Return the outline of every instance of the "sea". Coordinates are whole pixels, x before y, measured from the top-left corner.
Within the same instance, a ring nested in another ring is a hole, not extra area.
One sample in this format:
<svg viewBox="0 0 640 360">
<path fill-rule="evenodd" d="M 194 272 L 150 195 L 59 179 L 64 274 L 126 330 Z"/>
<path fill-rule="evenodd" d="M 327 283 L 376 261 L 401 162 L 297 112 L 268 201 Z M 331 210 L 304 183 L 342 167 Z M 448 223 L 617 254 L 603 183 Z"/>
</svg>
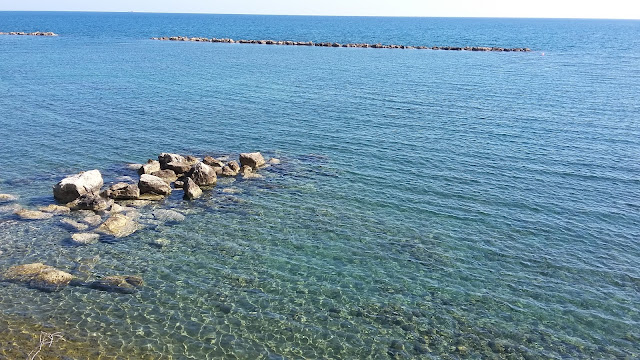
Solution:
<svg viewBox="0 0 640 360">
<path fill-rule="evenodd" d="M 86 286 L 69 286 L 51 293 L 20 284 L 0 281 L 0 359 L 640 359 L 640 20 L 275 16 L 136 13 L 0 12 L 0 31 L 52 31 L 58 37 L 0 36 L 0 191 L 18 198 L 0 203 L 0 272 L 14 265 L 41 262 L 89 281 L 112 275 L 141 275 L 145 284 L 133 294 L 102 291 Z M 128 164 L 145 162 L 163 152 L 237 159 L 239 153 L 256 151 L 281 162 L 259 170 L 262 179 L 222 178 L 198 200 L 183 202 L 181 190 L 139 210 L 141 229 L 126 238 L 103 238 L 96 244 L 79 246 L 69 242 L 73 230 L 61 223 L 62 218 L 82 219 L 86 212 L 30 221 L 19 219 L 13 212 L 53 204 L 52 187 L 65 176 L 92 169 L 100 169 L 106 185 L 119 181 L 137 182 L 138 175 Z M 149 38 L 164 36 L 441 46 L 529 47 L 530 53 L 348 48 L 158 41 Z M 153 218 L 155 209 L 171 209 L 185 216 L 183 221 Z"/>
</svg>

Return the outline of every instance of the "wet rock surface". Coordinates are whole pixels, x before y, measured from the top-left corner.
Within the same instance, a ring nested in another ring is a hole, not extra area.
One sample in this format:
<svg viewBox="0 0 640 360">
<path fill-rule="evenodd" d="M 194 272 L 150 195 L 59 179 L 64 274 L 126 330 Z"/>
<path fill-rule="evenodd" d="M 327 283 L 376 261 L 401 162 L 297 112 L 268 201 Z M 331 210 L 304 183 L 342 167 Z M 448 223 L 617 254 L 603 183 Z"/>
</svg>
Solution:
<svg viewBox="0 0 640 360">
<path fill-rule="evenodd" d="M 111 292 L 115 292 L 119 293 L 130 294 L 134 293 L 140 289 L 143 285 L 143 281 L 142 277 L 138 276 L 128 275 L 118 275 L 114 276 L 107 276 L 98 280 L 94 281 L 90 283 L 89 287 L 99 290 Z"/>
<path fill-rule="evenodd" d="M 57 291 L 68 285 L 74 277 L 70 274 L 65 272 L 41 263 L 30 263 L 32 264 L 16 265 L 11 267 L 5 271 L 2 277 L 4 281 L 26 284 L 31 287 L 46 291 Z"/>
</svg>

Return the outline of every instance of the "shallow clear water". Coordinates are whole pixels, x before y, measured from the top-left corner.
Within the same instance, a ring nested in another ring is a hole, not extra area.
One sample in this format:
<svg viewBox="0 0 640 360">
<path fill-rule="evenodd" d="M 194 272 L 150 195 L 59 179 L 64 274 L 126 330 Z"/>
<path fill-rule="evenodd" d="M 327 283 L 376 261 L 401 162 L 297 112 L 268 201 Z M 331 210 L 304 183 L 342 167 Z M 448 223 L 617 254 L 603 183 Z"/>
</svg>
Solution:
<svg viewBox="0 0 640 360">
<path fill-rule="evenodd" d="M 221 155 L 258 150 L 283 162 L 262 171 L 265 179 L 222 183 L 200 200 L 184 204 L 177 192 L 162 205 L 186 214 L 184 223 L 152 225 L 121 241 L 78 247 L 69 245 L 70 231 L 59 224 L 60 217 L 31 223 L 17 220 L 5 203 L 0 206 L 0 269 L 27 262 L 42 262 L 90 279 L 110 274 L 141 274 L 146 286 L 134 295 L 113 294 L 75 286 L 51 294 L 14 284 L 0 283 L 0 316 L 10 318 L 9 333 L 29 324 L 44 324 L 76 339 L 87 339 L 87 352 L 103 349 L 103 357 L 196 359 L 213 358 L 640 358 L 640 245 L 640 87 L 640 21 L 362 18 L 0 12 L 0 31 L 54 31 L 60 38 L 0 37 L 0 152 L 4 159 L 0 177 L 0 192 L 20 195 L 19 204 L 30 207 L 52 203 L 51 187 L 64 175 L 98 167 L 108 181 L 136 174 L 125 168 L 126 162 L 141 162 L 164 151 L 203 155 Z M 298 47 L 148 41 L 148 37 L 173 35 L 429 45 L 531 47 L 533 53 L 491 53 Z M 149 246 L 150 241 L 163 237 L 172 242 L 162 250 Z M 239 193 L 222 193 L 229 186 Z"/>
</svg>

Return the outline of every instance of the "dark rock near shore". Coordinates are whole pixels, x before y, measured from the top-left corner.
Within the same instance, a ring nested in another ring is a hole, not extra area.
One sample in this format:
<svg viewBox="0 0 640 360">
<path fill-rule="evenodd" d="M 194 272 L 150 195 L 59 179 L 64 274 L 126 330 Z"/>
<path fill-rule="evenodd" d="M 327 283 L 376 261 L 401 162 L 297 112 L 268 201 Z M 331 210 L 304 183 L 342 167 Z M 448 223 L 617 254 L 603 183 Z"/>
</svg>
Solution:
<svg viewBox="0 0 640 360">
<path fill-rule="evenodd" d="M 110 207 L 112 200 L 108 200 L 98 195 L 92 194 L 85 194 L 80 197 L 67 205 L 74 210 L 82 210 L 103 211 Z"/>
<path fill-rule="evenodd" d="M 108 191 L 108 196 L 113 199 L 118 200 L 132 200 L 137 199 L 140 195 L 140 190 L 137 184 L 118 183 L 111 186 Z"/>
<path fill-rule="evenodd" d="M 170 162 L 179 163 L 185 163 L 186 159 L 182 156 L 177 154 L 167 153 L 162 153 L 158 156 L 158 160 L 160 164 L 160 168 L 164 170 L 165 169 L 167 169 L 167 164 L 172 163 Z"/>
</svg>

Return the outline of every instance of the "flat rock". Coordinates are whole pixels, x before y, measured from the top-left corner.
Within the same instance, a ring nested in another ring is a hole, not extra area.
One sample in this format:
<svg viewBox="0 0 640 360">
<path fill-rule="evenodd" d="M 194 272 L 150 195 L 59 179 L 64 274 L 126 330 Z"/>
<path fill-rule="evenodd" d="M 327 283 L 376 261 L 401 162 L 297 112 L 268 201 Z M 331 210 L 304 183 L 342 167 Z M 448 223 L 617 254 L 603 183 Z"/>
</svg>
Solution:
<svg viewBox="0 0 640 360">
<path fill-rule="evenodd" d="M 100 235 L 95 233 L 74 233 L 76 234 L 72 234 L 71 239 L 73 244 L 80 245 L 85 245 L 94 244 L 98 242 L 99 238 Z"/>
<path fill-rule="evenodd" d="M 164 222 L 180 222 L 185 220 L 185 216 L 182 214 L 174 210 L 164 209 L 157 209 L 152 212 L 155 219 Z"/>
<path fill-rule="evenodd" d="M 37 209 L 40 211 L 55 214 L 67 214 L 71 211 L 69 207 L 53 204 L 51 204 L 47 206 L 42 206 Z"/>
<path fill-rule="evenodd" d="M 265 164 L 265 160 L 260 152 L 255 152 L 251 153 L 241 153 L 240 156 L 240 165 L 243 166 L 249 166 L 255 169 Z"/>
<path fill-rule="evenodd" d="M 237 188 L 224 188 L 220 191 L 223 193 L 228 194 L 233 194 L 242 193 L 242 190 L 241 190 Z"/>
<path fill-rule="evenodd" d="M 189 163 L 185 162 L 171 162 L 167 164 L 166 163 L 165 169 L 170 170 L 171 170 L 176 174 L 178 175 L 186 173 L 190 171 L 193 165 Z"/>
<path fill-rule="evenodd" d="M 14 213 L 22 219 L 29 220 L 39 220 L 48 219 L 54 216 L 53 215 L 53 214 L 35 210 L 20 209 Z"/>
<path fill-rule="evenodd" d="M 165 199 L 165 196 L 156 194 L 146 193 L 141 195 L 140 194 L 139 200 L 154 201 L 161 201 Z"/>
<path fill-rule="evenodd" d="M 64 286 L 68 285 L 73 278 L 71 274 L 65 272 L 57 269 L 51 266 L 45 265 L 41 263 L 30 263 L 32 264 L 16 265 L 11 267 L 6 271 L 4 273 L 2 277 L 4 281 L 27 284 L 31 287 L 46 291 L 56 291 L 61 290 Z"/>
<path fill-rule="evenodd" d="M 141 175 L 146 174 L 150 174 L 157 171 L 161 170 L 161 166 L 159 161 L 150 159 L 147 163 L 142 165 L 138 170 L 138 174 Z"/>
<path fill-rule="evenodd" d="M 53 189 L 55 199 L 63 203 L 69 203 L 85 194 L 98 193 L 103 184 L 103 180 L 99 170 L 92 170 L 90 171 L 82 172 L 65 178 L 56 184 Z"/>
<path fill-rule="evenodd" d="M 151 200 L 141 200 L 140 199 L 136 200 L 122 201 L 121 204 L 122 205 L 126 207 L 141 208 L 147 206 L 151 204 Z"/>
<path fill-rule="evenodd" d="M 150 193 L 160 195 L 169 195 L 171 192 L 171 186 L 162 179 L 156 176 L 151 175 L 147 174 L 143 174 L 140 178 L 138 185 L 141 193 Z"/>
<path fill-rule="evenodd" d="M 124 207 L 116 203 L 114 203 L 111 205 L 111 209 L 110 207 L 109 212 L 113 214 L 115 213 L 119 213 L 123 211 L 124 209 Z"/>
<path fill-rule="evenodd" d="M 139 288 L 143 286 L 143 280 L 140 276 L 124 275 L 120 275 L 116 276 L 107 276 L 93 282 L 89 285 L 92 288 L 99 290 L 111 292 L 115 292 L 127 294 L 131 294 L 136 292 Z"/>
<path fill-rule="evenodd" d="M 67 226 L 79 231 L 83 231 L 88 229 L 89 225 L 78 222 L 72 219 L 66 218 L 64 218 L 59 221 L 64 225 Z"/>
<path fill-rule="evenodd" d="M 130 218 L 122 214 L 114 214 L 108 218 L 105 222 L 100 225 L 96 231 L 119 238 L 128 236 L 135 232 L 138 228 L 138 224 Z"/>
<path fill-rule="evenodd" d="M 191 200 L 196 199 L 202 196 L 202 191 L 200 187 L 190 178 L 186 178 L 186 180 L 184 183 L 183 187 L 184 193 L 183 198 L 186 200 Z"/>
<path fill-rule="evenodd" d="M 143 165 L 143 164 L 128 163 L 127 165 L 126 163 L 126 168 L 132 170 L 138 171 Z"/>
<path fill-rule="evenodd" d="M 152 173 L 151 175 L 158 177 L 164 180 L 169 184 L 176 181 L 178 178 L 175 172 L 174 171 L 169 169 L 164 169 L 166 170 L 160 170 Z"/>
</svg>

